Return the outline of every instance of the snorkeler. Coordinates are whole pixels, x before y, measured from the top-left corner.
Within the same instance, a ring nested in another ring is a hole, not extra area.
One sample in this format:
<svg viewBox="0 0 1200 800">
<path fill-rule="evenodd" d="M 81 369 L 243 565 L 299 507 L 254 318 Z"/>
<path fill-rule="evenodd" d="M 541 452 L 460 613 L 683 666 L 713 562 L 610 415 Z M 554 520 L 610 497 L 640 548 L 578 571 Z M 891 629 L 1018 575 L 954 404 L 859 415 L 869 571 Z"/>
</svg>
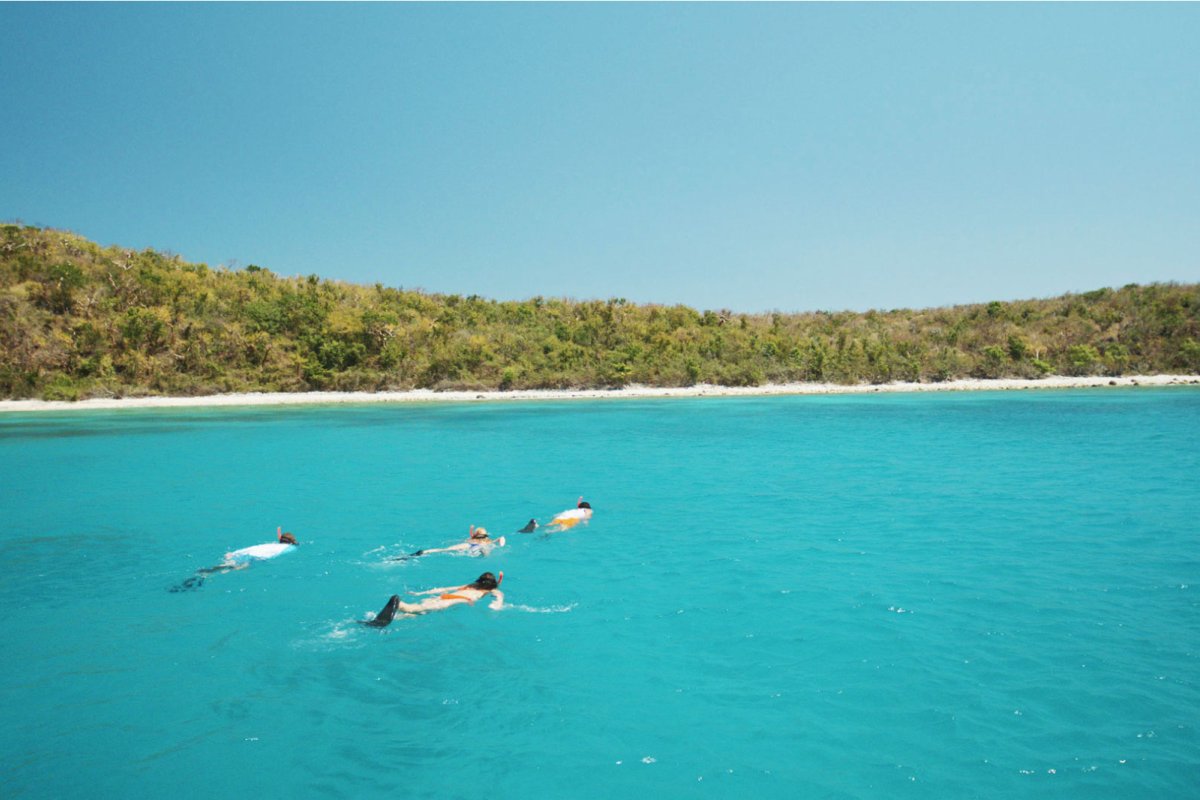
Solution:
<svg viewBox="0 0 1200 800">
<path fill-rule="evenodd" d="M 555 515 L 549 524 L 547 532 L 563 531 L 573 527 L 581 522 L 586 523 L 590 520 L 593 512 L 590 503 L 586 502 L 582 496 L 578 499 L 576 508 L 563 511 Z"/>
<path fill-rule="evenodd" d="M 492 539 L 485 528 L 471 525 L 469 529 L 469 537 L 463 542 L 442 548 L 422 549 L 406 555 L 389 558 L 388 561 L 403 561 L 436 553 L 449 552 L 462 552 L 471 556 L 488 556 L 494 548 L 506 546 L 506 539 L 502 536 L 497 539 Z"/>
<path fill-rule="evenodd" d="M 497 576 L 490 572 L 484 572 L 472 583 L 456 587 L 441 587 L 418 592 L 411 592 L 412 596 L 435 595 L 416 603 L 408 603 L 401 601 L 398 595 L 391 596 L 386 604 L 374 618 L 361 624 L 376 627 L 385 627 L 391 623 L 398 612 L 407 615 L 418 615 L 446 609 L 464 603 L 472 605 L 490 593 L 494 598 L 488 607 L 494 610 L 501 610 L 504 600 L 503 594 L 498 588 L 505 574 L 501 571 Z"/>
<path fill-rule="evenodd" d="M 205 577 L 209 575 L 244 569 L 254 562 L 274 558 L 298 546 L 298 542 L 291 532 L 283 532 L 281 526 L 277 528 L 277 541 L 251 546 L 226 553 L 222 562 L 215 566 L 197 570 L 196 574 L 169 590 L 175 592 L 199 588 L 204 583 Z"/>
</svg>

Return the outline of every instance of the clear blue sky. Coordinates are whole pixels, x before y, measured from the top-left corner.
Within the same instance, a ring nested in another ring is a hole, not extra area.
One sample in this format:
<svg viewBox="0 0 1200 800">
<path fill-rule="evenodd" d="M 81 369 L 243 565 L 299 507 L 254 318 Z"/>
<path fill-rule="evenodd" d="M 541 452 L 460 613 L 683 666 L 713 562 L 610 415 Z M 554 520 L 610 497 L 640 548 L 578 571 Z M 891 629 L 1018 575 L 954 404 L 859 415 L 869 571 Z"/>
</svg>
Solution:
<svg viewBox="0 0 1200 800">
<path fill-rule="evenodd" d="M 1016 5 L 775 4 L 447 5 L 0 4 L 0 219 L 69 229 L 104 243 L 164 249 L 207 264 L 258 264 L 274 271 L 508 299 L 537 295 L 626 299 L 748 311 L 915 307 L 1031 297 L 1158 280 L 1200 281 L 1200 5 Z"/>
</svg>

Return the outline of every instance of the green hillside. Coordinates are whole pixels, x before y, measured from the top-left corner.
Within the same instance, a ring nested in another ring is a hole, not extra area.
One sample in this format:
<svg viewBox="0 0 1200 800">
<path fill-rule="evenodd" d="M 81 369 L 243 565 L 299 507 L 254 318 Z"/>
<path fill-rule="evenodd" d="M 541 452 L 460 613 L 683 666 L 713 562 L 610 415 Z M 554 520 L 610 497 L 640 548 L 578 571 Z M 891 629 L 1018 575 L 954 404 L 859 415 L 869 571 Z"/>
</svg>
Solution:
<svg viewBox="0 0 1200 800">
<path fill-rule="evenodd" d="M 571 388 L 712 383 L 941 381 L 964 377 L 1035 377 L 1047 374 L 1200 373 L 1200 284 L 1133 285 L 1053 298 L 920 310 L 752 315 L 677 306 L 634 305 L 621 299 L 588 302 L 540 297 L 513 303 L 275 274 L 255 266 L 234 270 L 189 263 L 169 254 L 102 247 L 72 233 L 15 225 L 0 226 L 0 397 L 74 399 L 97 396 L 190 395 L 240 391 Z"/>
</svg>

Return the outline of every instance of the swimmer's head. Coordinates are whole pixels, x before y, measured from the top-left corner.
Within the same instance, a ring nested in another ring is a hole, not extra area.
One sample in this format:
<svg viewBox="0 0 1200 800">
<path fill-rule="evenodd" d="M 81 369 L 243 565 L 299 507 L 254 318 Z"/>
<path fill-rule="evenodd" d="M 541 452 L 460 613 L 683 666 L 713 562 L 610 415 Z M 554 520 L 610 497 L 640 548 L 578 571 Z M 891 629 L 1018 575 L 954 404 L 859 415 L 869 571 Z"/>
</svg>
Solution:
<svg viewBox="0 0 1200 800">
<path fill-rule="evenodd" d="M 490 572 L 485 572 L 478 577 L 470 586 L 472 588 L 487 591 L 495 590 L 498 586 L 499 582 L 494 574 Z"/>
<path fill-rule="evenodd" d="M 487 530 L 482 527 L 477 527 L 472 530 L 470 534 L 470 538 L 479 540 L 488 539 L 489 537 Z"/>
<path fill-rule="evenodd" d="M 278 535 L 279 542 L 295 546 L 299 545 L 298 544 L 297 540 L 291 532 L 284 532 Z"/>
<path fill-rule="evenodd" d="M 581 509 L 591 509 L 590 503 L 581 499 L 578 503 L 577 507 Z"/>
</svg>

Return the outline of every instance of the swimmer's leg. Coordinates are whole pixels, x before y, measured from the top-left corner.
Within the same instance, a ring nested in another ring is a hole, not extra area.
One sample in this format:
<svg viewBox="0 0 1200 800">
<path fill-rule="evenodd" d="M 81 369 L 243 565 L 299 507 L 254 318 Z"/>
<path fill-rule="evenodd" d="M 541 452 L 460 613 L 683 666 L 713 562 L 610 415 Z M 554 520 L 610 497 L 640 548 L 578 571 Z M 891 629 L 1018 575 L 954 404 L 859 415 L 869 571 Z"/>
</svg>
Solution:
<svg viewBox="0 0 1200 800">
<path fill-rule="evenodd" d="M 248 565 L 228 564 L 220 564 L 215 566 L 197 570 L 197 575 L 201 575 L 218 574 L 235 570 L 240 569 Z"/>
<path fill-rule="evenodd" d="M 401 603 L 400 599 L 398 595 L 392 595 L 385 606 L 381 610 L 372 620 L 363 622 L 364 625 L 375 627 L 385 627 L 391 623 Z"/>
<path fill-rule="evenodd" d="M 200 588 L 204 583 L 207 576 L 243 569 L 249 566 L 249 561 L 240 563 L 223 563 L 211 567 L 198 569 L 195 575 L 169 590 L 173 592 L 187 591 Z"/>
<path fill-rule="evenodd" d="M 460 600 L 448 600 L 437 597 L 432 597 L 426 599 L 419 603 L 415 603 L 397 602 L 397 609 L 407 615 L 420 615 L 435 611 L 439 611 L 466 601 Z"/>
</svg>

